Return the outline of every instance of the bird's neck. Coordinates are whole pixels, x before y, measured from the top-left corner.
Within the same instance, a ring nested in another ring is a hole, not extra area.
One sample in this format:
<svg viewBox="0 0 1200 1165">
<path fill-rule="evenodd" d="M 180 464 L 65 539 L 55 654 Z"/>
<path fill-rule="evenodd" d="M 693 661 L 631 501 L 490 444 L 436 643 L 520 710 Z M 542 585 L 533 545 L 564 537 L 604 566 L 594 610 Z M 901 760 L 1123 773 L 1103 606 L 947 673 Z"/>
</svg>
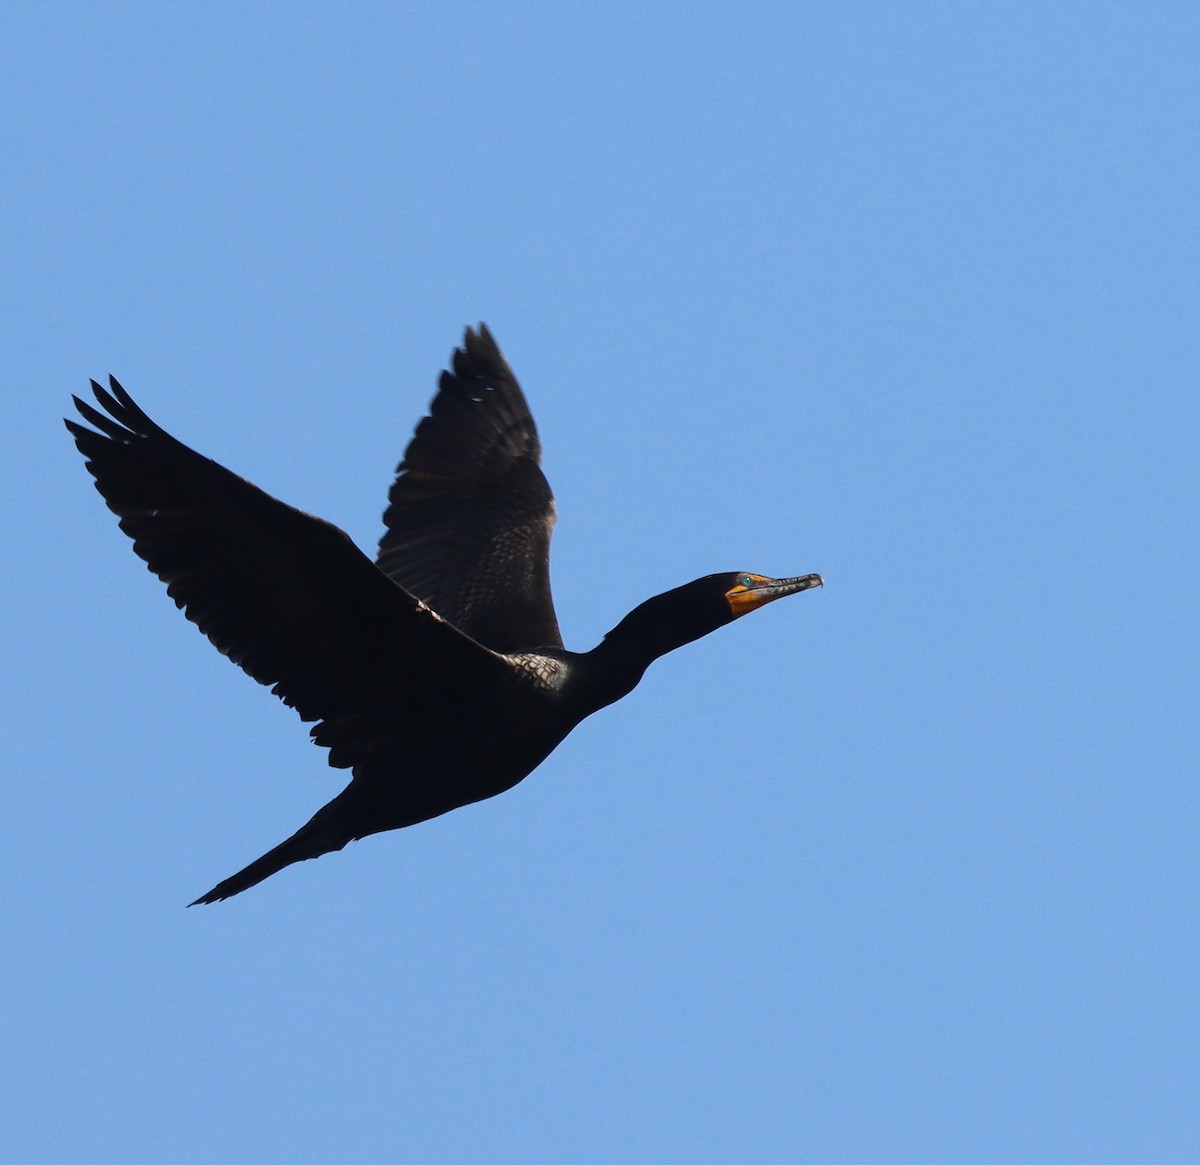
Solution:
<svg viewBox="0 0 1200 1165">
<path fill-rule="evenodd" d="M 704 633 L 665 616 L 659 596 L 637 607 L 611 630 L 597 646 L 585 654 L 582 672 L 586 675 L 589 688 L 593 688 L 597 709 L 624 696 L 635 687 L 650 664 L 660 657 L 697 638 Z"/>
</svg>

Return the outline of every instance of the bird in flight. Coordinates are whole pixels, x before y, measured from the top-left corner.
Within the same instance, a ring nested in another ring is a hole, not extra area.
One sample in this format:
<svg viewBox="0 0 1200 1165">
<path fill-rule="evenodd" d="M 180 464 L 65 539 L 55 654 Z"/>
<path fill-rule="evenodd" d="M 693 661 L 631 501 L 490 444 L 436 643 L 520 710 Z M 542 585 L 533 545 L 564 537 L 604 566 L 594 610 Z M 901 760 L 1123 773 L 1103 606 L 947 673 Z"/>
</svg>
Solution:
<svg viewBox="0 0 1200 1165">
<path fill-rule="evenodd" d="M 100 409 L 73 397 L 84 424 L 65 421 L 105 503 L 175 603 L 221 652 L 297 711 L 333 767 L 351 770 L 350 784 L 286 840 L 191 903 L 226 900 L 298 861 L 323 855 L 371 834 L 406 827 L 508 790 L 535 769 L 581 720 L 632 691 L 653 660 L 779 598 L 823 585 L 819 574 L 779 579 L 741 571 L 711 574 L 646 600 L 621 620 L 591 652 L 564 649 L 551 597 L 548 562 L 555 501 L 540 468 L 539 438 L 523 393 L 487 327 L 467 330 L 426 416 L 417 427 L 391 486 L 377 557 L 374 563 L 335 525 L 289 506 L 175 439 L 151 420 L 113 377 L 108 390 L 91 381 Z"/>
</svg>

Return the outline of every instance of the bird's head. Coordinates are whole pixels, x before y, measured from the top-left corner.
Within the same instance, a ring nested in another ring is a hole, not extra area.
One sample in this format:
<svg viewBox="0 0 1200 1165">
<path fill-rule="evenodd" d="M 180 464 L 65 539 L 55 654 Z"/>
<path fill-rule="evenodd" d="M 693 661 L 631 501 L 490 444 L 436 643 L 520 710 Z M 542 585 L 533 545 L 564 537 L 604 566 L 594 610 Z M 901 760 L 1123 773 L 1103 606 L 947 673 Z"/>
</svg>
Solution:
<svg viewBox="0 0 1200 1165">
<path fill-rule="evenodd" d="M 782 579 L 778 579 L 746 572 L 709 576 L 690 585 L 711 584 L 713 590 L 719 590 L 730 613 L 728 622 L 777 599 L 806 590 L 823 586 L 823 577 L 817 573 Z"/>
<path fill-rule="evenodd" d="M 725 572 L 706 576 L 651 598 L 632 611 L 607 637 L 642 647 L 647 659 L 655 658 L 697 639 L 774 600 L 823 585 L 822 576 L 816 574 L 780 579 L 744 572 Z"/>
</svg>

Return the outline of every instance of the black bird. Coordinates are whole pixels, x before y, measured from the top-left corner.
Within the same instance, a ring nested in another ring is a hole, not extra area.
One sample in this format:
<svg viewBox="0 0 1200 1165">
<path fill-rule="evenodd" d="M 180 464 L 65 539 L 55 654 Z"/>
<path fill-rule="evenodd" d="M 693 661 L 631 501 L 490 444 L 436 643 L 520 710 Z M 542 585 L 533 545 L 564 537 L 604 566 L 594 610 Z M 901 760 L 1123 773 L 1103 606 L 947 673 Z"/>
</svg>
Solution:
<svg viewBox="0 0 1200 1165">
<path fill-rule="evenodd" d="M 351 769 L 351 783 L 294 835 L 192 903 L 211 903 L 239 893 L 293 863 L 340 849 L 353 839 L 414 824 L 505 791 L 532 772 L 583 718 L 631 692 L 653 660 L 775 599 L 823 585 L 817 573 L 781 580 L 738 571 L 710 575 L 649 599 L 633 610 L 589 653 L 564 650 L 551 598 L 547 558 L 555 513 L 552 492 L 540 469 L 539 437 L 521 389 L 486 326 L 468 330 L 396 472 L 375 564 L 337 526 L 292 508 L 174 439 L 150 419 L 111 376 L 110 391 L 90 382 L 104 413 L 75 397 L 77 410 L 95 429 L 65 421 L 102 496 L 172 599 L 224 655 L 298 711 L 333 767 Z"/>
</svg>

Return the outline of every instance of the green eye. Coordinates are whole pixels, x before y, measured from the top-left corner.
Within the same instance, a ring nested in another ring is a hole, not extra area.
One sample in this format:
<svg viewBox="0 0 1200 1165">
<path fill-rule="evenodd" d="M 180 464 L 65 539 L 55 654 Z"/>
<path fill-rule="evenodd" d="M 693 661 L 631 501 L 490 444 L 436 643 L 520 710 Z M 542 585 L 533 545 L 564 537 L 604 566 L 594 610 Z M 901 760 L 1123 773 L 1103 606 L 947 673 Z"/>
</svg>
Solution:
<svg viewBox="0 0 1200 1165">
<path fill-rule="evenodd" d="M 753 579 L 748 575 L 742 574 L 738 579 L 738 584 L 744 587 L 751 587 Z"/>
</svg>

